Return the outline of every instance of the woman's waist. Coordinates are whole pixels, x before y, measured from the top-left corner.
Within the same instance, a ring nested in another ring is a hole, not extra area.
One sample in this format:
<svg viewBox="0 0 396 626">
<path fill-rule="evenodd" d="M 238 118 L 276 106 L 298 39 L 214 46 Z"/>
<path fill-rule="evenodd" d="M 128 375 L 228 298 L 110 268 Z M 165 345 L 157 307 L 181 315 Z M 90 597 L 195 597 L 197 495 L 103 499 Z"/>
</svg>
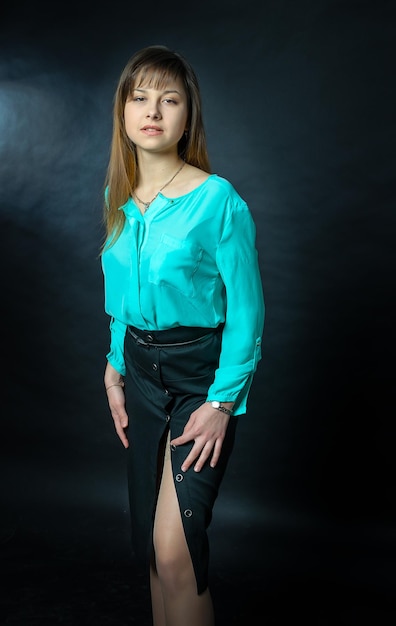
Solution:
<svg viewBox="0 0 396 626">
<path fill-rule="evenodd" d="M 177 326 L 161 330 L 143 329 L 130 325 L 127 326 L 128 333 L 139 343 L 150 346 L 161 345 L 161 346 L 170 345 L 180 345 L 190 343 L 201 340 L 207 336 L 221 331 L 224 325 L 222 323 L 215 327 L 187 326 Z"/>
</svg>

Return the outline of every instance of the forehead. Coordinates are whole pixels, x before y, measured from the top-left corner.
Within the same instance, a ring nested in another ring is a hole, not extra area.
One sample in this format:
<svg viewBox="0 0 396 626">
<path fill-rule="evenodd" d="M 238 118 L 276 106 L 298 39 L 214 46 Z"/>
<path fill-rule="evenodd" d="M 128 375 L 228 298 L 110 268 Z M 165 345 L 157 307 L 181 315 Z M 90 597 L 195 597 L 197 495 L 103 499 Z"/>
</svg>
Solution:
<svg viewBox="0 0 396 626">
<path fill-rule="evenodd" d="M 132 87 L 135 88 L 149 88 L 157 90 L 167 90 L 175 88 L 179 91 L 185 91 L 184 85 L 182 79 L 177 73 L 173 72 L 166 68 L 149 68 L 145 69 L 141 69 L 134 79 Z"/>
</svg>

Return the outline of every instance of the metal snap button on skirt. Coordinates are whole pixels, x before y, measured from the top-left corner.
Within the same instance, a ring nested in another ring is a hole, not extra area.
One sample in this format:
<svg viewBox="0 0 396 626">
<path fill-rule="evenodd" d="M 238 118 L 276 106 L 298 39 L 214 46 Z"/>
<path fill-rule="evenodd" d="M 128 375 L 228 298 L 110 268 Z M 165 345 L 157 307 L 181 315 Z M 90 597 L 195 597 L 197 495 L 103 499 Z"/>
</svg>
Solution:
<svg viewBox="0 0 396 626">
<path fill-rule="evenodd" d="M 166 331 L 150 331 L 150 337 L 156 345 L 140 340 L 127 331 L 125 339 L 125 353 L 126 371 L 125 382 L 126 408 L 129 418 L 127 456 L 132 548 L 138 563 L 148 569 L 152 548 L 152 533 L 159 478 L 158 471 L 158 455 L 161 442 L 169 428 L 171 440 L 181 435 L 191 413 L 206 401 L 208 389 L 212 383 L 218 363 L 221 346 L 221 330 L 214 331 L 210 329 L 201 339 L 195 339 L 189 344 L 189 329 L 180 329 L 180 341 L 167 343 Z M 197 583 L 197 592 L 202 593 L 208 585 L 209 548 L 207 530 L 212 518 L 212 511 L 234 443 L 237 418 L 231 416 L 218 465 L 212 469 L 208 462 L 199 473 L 190 468 L 186 473 L 181 471 L 181 465 L 192 447 L 193 442 L 170 449 L 175 487 L 179 503 L 182 522 L 193 565 Z M 172 340 L 176 329 L 172 329 Z"/>
</svg>

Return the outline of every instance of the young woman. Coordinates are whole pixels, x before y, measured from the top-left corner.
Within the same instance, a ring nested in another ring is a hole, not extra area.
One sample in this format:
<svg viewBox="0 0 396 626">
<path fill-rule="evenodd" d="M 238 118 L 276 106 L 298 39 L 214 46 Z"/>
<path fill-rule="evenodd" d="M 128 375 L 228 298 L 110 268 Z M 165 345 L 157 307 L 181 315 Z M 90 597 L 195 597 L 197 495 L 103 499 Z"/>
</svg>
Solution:
<svg viewBox="0 0 396 626">
<path fill-rule="evenodd" d="M 246 411 L 248 395 L 261 353 L 261 340 L 264 322 L 264 302 L 255 241 L 255 226 L 246 203 L 227 180 L 210 172 L 197 78 L 189 63 L 179 54 L 163 46 L 151 46 L 138 51 L 123 69 L 115 95 L 112 145 L 105 186 L 105 209 L 106 238 L 102 252 L 105 292 L 105 309 L 110 317 L 110 344 L 104 378 L 109 405 L 119 439 L 127 450 L 132 544 L 137 558 L 150 572 L 153 626 L 213 626 L 214 614 L 208 583 L 209 550 L 207 532 L 215 500 L 233 447 L 237 421 Z"/>
</svg>

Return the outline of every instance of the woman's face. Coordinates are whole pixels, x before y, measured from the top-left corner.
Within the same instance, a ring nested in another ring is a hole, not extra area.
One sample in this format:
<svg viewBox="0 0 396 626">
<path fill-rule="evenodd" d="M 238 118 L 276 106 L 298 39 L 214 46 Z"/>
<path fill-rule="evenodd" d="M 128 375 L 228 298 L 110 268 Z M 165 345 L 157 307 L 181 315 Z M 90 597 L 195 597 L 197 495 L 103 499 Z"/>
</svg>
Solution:
<svg viewBox="0 0 396 626">
<path fill-rule="evenodd" d="M 130 140 L 136 145 L 137 151 L 159 152 L 170 153 L 177 152 L 178 143 L 187 128 L 188 113 L 187 98 L 181 79 L 173 79 L 160 87 L 152 87 L 149 80 L 140 84 L 139 81 L 126 102 L 124 110 L 125 129 Z"/>
</svg>

